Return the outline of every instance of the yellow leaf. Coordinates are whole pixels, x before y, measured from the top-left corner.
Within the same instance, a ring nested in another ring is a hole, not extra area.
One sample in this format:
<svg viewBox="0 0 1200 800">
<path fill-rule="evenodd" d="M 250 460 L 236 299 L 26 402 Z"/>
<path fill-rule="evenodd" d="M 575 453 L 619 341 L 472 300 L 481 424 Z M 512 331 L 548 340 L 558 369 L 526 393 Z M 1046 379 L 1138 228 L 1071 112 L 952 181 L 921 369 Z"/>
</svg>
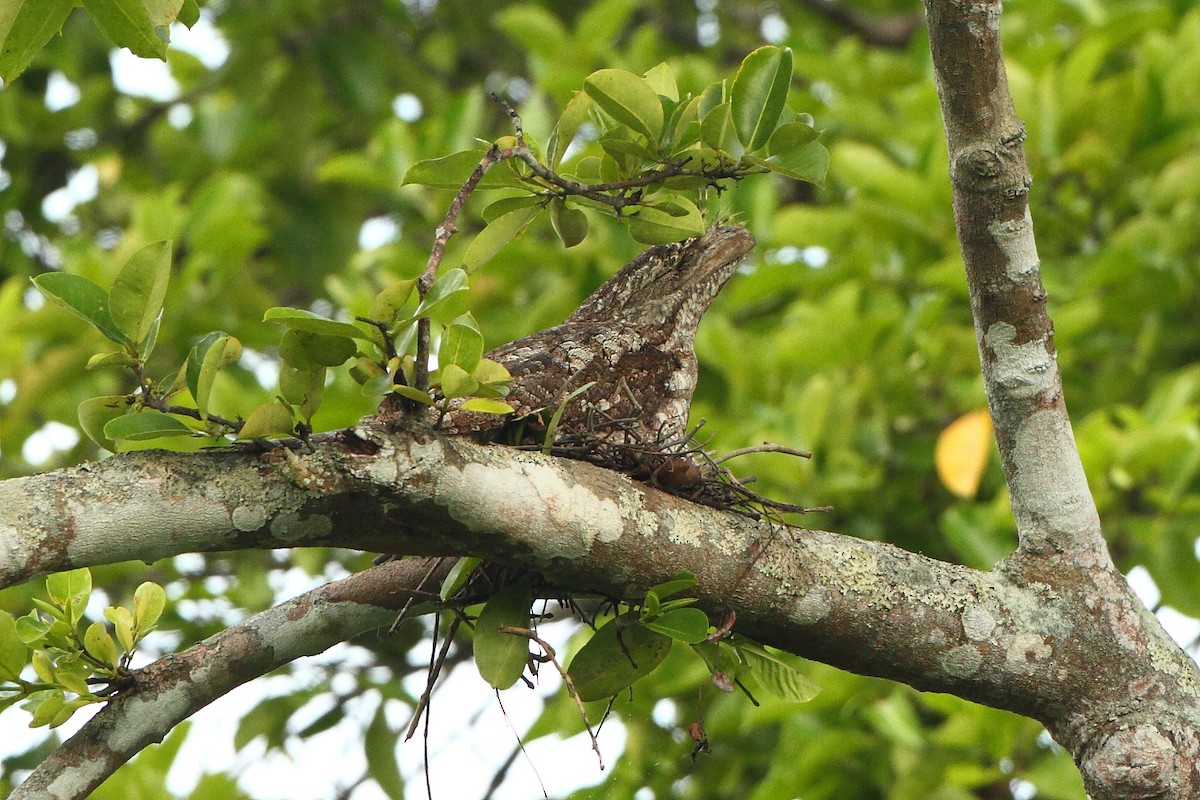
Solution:
<svg viewBox="0 0 1200 800">
<path fill-rule="evenodd" d="M 944 486 L 956 496 L 966 499 L 974 497 L 977 492 L 987 463 L 992 437 L 992 425 L 989 412 L 985 409 L 965 413 L 943 430 L 936 443 L 934 457 L 937 473 Z"/>
</svg>

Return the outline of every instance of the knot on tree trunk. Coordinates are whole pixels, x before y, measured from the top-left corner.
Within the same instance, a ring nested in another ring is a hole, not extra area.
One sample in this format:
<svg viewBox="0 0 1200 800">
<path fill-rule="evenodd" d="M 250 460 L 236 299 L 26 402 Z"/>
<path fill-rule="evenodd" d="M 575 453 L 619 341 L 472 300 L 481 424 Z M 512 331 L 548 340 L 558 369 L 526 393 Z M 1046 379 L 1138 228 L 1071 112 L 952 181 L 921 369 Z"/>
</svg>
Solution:
<svg viewBox="0 0 1200 800">
<path fill-rule="evenodd" d="M 1200 739 L 1195 725 L 1184 720 L 1161 719 L 1150 721 L 1126 722 L 1101 739 L 1080 764 L 1088 794 L 1096 800 L 1145 800 L 1149 798 L 1177 799 L 1192 798 L 1200 787 Z"/>
</svg>

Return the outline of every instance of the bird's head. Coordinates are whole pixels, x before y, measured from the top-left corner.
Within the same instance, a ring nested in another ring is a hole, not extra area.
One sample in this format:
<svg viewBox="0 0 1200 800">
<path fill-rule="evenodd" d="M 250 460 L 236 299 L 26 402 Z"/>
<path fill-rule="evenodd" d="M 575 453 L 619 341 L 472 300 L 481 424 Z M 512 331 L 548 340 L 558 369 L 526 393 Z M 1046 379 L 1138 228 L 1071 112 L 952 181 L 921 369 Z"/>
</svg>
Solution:
<svg viewBox="0 0 1200 800">
<path fill-rule="evenodd" d="M 679 242 L 651 247 L 625 266 L 588 298 L 568 320 L 579 322 L 619 322 L 635 325 L 671 323 L 682 331 L 694 332 L 700 318 L 735 271 L 739 262 L 755 245 L 754 237 L 741 226 L 713 225 L 704 235 Z"/>
</svg>

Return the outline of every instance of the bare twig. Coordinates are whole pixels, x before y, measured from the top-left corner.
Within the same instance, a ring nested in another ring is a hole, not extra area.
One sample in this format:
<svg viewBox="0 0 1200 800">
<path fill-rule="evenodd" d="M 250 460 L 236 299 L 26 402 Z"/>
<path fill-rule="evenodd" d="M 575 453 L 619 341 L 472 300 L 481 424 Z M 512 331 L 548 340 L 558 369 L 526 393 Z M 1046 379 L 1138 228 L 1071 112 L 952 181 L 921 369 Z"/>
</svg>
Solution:
<svg viewBox="0 0 1200 800">
<path fill-rule="evenodd" d="M 752 453 L 775 452 L 808 459 L 812 458 L 812 452 L 800 450 L 769 442 L 765 442 L 760 445 L 750 446 L 727 452 L 713 459 L 713 463 L 718 464 L 736 457 Z"/>
<path fill-rule="evenodd" d="M 555 650 L 549 643 L 542 639 L 531 629 L 519 626 L 502 625 L 497 629 L 502 632 L 524 637 L 537 644 L 543 651 L 549 661 L 555 666 L 563 680 L 571 697 L 575 702 L 581 718 L 590 737 L 593 749 L 597 756 L 600 769 L 604 771 L 605 767 L 599 746 L 597 733 L 593 731 L 582 701 L 569 674 L 557 659 Z"/>
<path fill-rule="evenodd" d="M 445 251 L 446 244 L 456 231 L 457 220 L 466 202 L 488 170 L 505 156 L 502 149 L 493 144 L 452 199 L 441 224 L 436 228 L 435 239 L 424 270 L 418 280 L 417 286 L 419 297 L 423 300 L 434 283 Z M 430 319 L 426 316 L 418 319 L 417 348 L 414 375 L 415 388 L 423 391 L 428 389 L 428 366 L 430 351 Z"/>
<path fill-rule="evenodd" d="M 406 741 L 412 738 L 423 717 L 427 717 L 434 687 L 440 675 L 455 634 L 462 621 L 458 618 L 454 618 L 440 648 L 436 647 L 438 621 L 435 615 L 435 627 L 433 637 L 435 644 L 431 651 L 430 663 L 428 669 L 426 687 L 419 699 L 409 726 L 404 737 Z"/>
<path fill-rule="evenodd" d="M 525 756 L 531 767 L 543 793 L 543 797 L 549 800 L 549 796 L 540 774 L 533 763 L 525 749 L 524 744 L 520 735 L 512 724 L 511 720 L 503 704 L 499 690 L 495 690 L 495 694 L 497 702 L 500 707 L 504 719 L 517 741 L 517 752 Z M 509 766 L 512 763 L 510 759 Z M 507 764 L 504 769 L 507 770 Z"/>
</svg>

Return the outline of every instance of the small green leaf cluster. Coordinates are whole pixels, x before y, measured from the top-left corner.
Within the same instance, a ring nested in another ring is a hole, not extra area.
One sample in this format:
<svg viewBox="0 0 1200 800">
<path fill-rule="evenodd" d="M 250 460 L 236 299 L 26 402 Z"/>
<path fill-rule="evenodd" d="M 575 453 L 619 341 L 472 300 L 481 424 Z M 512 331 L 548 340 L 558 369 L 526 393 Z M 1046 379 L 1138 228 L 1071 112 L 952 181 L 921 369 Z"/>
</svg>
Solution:
<svg viewBox="0 0 1200 800">
<path fill-rule="evenodd" d="M 242 342 L 224 331 L 208 332 L 193 345 L 182 368 L 157 381 L 146 377 L 145 366 L 157 338 L 170 271 L 171 242 L 157 241 L 142 248 L 120 269 L 109 291 L 84 276 L 53 272 L 32 279 L 42 292 L 120 346 L 120 350 L 95 354 L 88 362 L 88 369 L 114 368 L 131 370 L 138 387 L 134 394 L 93 397 L 79 404 L 80 426 L 93 441 L 111 451 L 118 451 L 121 442 L 136 442 L 182 436 L 221 436 L 232 433 L 243 441 L 306 432 L 321 402 L 329 369 L 354 360 L 350 374 L 373 396 L 393 391 L 427 406 L 435 403 L 434 396 L 413 387 L 417 323 L 423 319 L 443 323 L 438 368 L 429 381 L 442 408 L 452 399 L 468 398 L 461 406 L 475 412 L 505 414 L 513 409 L 501 401 L 511 377 L 503 366 L 483 356 L 484 339 L 472 314 L 463 312 L 468 285 L 465 270 L 455 268 L 441 275 L 421 302 L 412 302 L 416 280 L 400 280 L 378 294 L 362 327 L 301 309 L 278 307 L 268 309 L 263 319 L 285 326 L 278 348 L 281 364 L 277 396 L 256 407 L 244 421 L 221 418 L 210 405 L 218 373 L 242 357 Z M 194 405 L 174 404 L 172 400 L 186 389 Z M 377 351 L 373 357 L 360 348 L 359 342 Z"/>
<path fill-rule="evenodd" d="M 133 395 L 92 397 L 80 404 L 78 410 L 81 427 L 88 436 L 105 448 L 115 451 L 119 440 L 134 441 L 193 434 L 195 430 L 177 418 L 159 410 L 170 396 L 182 388 L 184 372 L 176 372 L 156 382 L 144 375 L 146 361 L 154 350 L 170 275 L 171 243 L 165 240 L 150 243 L 135 252 L 119 271 L 110 289 L 106 290 L 84 276 L 51 271 L 34 277 L 32 282 L 51 300 L 87 322 L 121 349 L 115 351 L 98 353 L 89 359 L 87 369 L 130 369 L 138 381 L 138 391 Z M 187 383 L 194 395 L 205 393 L 199 390 L 210 385 L 214 369 L 207 373 L 207 383 L 195 381 L 201 374 L 198 364 L 187 370 Z M 233 360 L 240 354 L 240 346 L 233 339 L 228 349 Z M 144 414 L 129 413 L 146 409 Z"/>
<path fill-rule="evenodd" d="M 138 386 L 134 394 L 91 397 L 77 407 L 81 428 L 94 442 L 111 451 L 118 451 L 120 444 L 183 436 L 215 436 L 240 428 L 240 424 L 212 414 L 209 401 L 218 372 L 241 358 L 242 346 L 238 339 L 219 330 L 205 335 L 191 348 L 184 366 L 157 381 L 145 375 L 146 363 L 155 347 L 170 275 L 172 244 L 165 240 L 150 243 L 134 253 L 117 274 L 108 291 L 84 276 L 55 272 L 34 276 L 33 282 L 51 300 L 87 322 L 121 348 L 117 351 L 98 353 L 88 360 L 88 369 L 114 368 L 131 370 Z M 171 399 L 187 389 L 195 406 L 170 405 Z"/>
<path fill-rule="evenodd" d="M 84 614 L 92 588 L 91 572 L 85 568 L 51 575 L 46 582 L 48 600 L 33 599 L 36 608 L 16 620 L 10 613 L 0 610 L 0 711 L 24 699 L 23 708 L 32 714 L 31 727 L 62 725 L 77 709 L 92 703 L 103 702 L 111 691 L 93 692 L 93 685 L 104 684 L 117 688 L 128 675 L 128 666 L 139 642 L 154 629 L 165 606 L 165 592 L 160 585 L 146 581 L 135 590 L 133 609 L 111 605 L 104 610 L 105 622 L 97 620 L 85 626 Z M 28 680 L 21 676 L 27 664 L 32 664 L 35 680 Z"/>
<path fill-rule="evenodd" d="M 493 151 L 504 163 L 484 175 L 478 189 L 511 191 L 482 211 L 487 225 L 469 245 L 462 261 L 471 272 L 495 255 L 504 244 L 521 235 L 541 209 L 549 208 L 551 225 L 566 248 L 579 244 L 587 235 L 588 219 L 583 209 L 596 210 L 626 219 L 631 237 L 644 244 L 663 244 L 702 234 L 707 223 L 692 197 L 712 186 L 718 190 L 753 173 L 772 172 L 797 180 L 822 184 L 829 160 L 810 116 L 793 111 L 786 103 L 792 72 L 792 50 L 768 45 L 749 53 L 732 77 L 715 83 L 698 94 L 681 93 L 672 69 L 665 62 L 641 75 L 617 68 L 594 71 L 564 108 L 544 152 L 522 132 L 496 141 Z M 482 148 L 416 163 L 406 174 L 404 183 L 457 189 L 489 153 Z"/>
<path fill-rule="evenodd" d="M 301 310 L 279 307 L 269 309 L 263 319 L 284 324 L 287 328 L 278 350 L 284 365 L 280 377 L 281 396 L 275 404 L 284 410 L 291 403 L 309 423 L 324 386 L 327 369 L 354 359 L 349 373 L 369 395 L 380 396 L 393 392 L 419 405 L 447 408 L 449 401 L 466 398 L 460 405 L 470 411 L 501 414 L 512 412 L 512 407 L 501 401 L 511 377 L 503 365 L 483 357 L 484 338 L 474 317 L 464 309 L 468 288 L 467 272 L 456 268 L 442 273 L 422 299 L 415 294 L 416 279 L 398 280 L 376 295 L 361 327 Z M 430 392 L 416 387 L 417 333 L 422 319 L 441 324 L 438 368 L 429 377 Z M 358 340 L 373 345 L 377 355 L 373 358 L 358 347 Z M 260 430 L 255 426 L 255 437 L 288 430 Z M 280 427 L 289 422 L 281 411 L 277 413 Z M 253 413 L 245 427 L 256 421 Z"/>
<path fill-rule="evenodd" d="M 612 698 L 655 670 L 665 660 L 675 643 L 690 646 L 711 672 L 714 684 L 726 692 L 753 675 L 754 683 L 784 699 L 803 703 L 816 695 L 818 688 L 783 656 L 744 637 L 715 631 L 704 611 L 694 607 L 696 598 L 675 596 L 697 585 L 697 577 L 683 572 L 674 579 L 650 588 L 639 606 L 620 611 L 594 633 L 572 659 L 567 671 L 579 700 L 587 702 Z M 531 622 L 532 585 L 527 579 L 504 587 L 484 604 L 475 623 L 474 654 L 477 667 L 484 680 L 497 689 L 507 689 L 519 681 L 530 661 L 529 639 L 511 634 L 506 629 L 527 629 Z M 443 586 L 443 597 L 458 591 L 466 578 L 460 569 Z M 460 565 L 468 572 L 475 566 L 465 559 Z"/>
</svg>

